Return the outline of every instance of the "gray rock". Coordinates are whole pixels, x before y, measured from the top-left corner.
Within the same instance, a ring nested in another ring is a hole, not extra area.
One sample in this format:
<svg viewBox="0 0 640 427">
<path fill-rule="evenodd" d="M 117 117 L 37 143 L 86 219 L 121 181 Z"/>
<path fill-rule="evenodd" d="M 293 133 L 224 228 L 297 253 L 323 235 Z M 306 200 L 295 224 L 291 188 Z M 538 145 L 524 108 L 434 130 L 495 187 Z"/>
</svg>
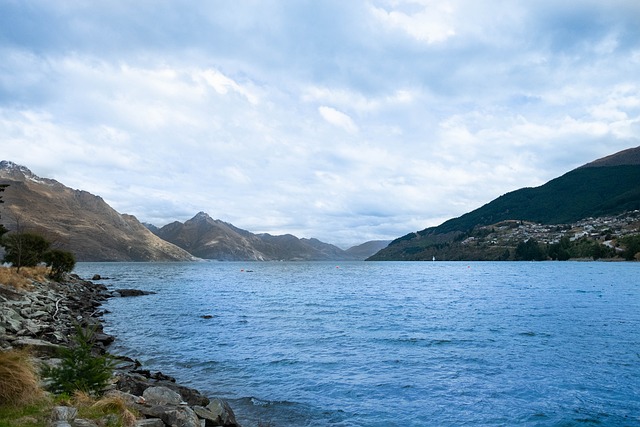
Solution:
<svg viewBox="0 0 640 427">
<path fill-rule="evenodd" d="M 155 294 L 157 292 L 139 290 L 137 289 L 117 289 L 112 292 L 111 295 L 115 297 L 129 297 L 149 295 Z"/>
<path fill-rule="evenodd" d="M 71 422 L 71 426 L 74 427 L 98 427 L 97 423 L 91 420 L 81 419 L 75 419 L 75 420 Z"/>
<path fill-rule="evenodd" d="M 73 421 L 76 417 L 78 412 L 77 408 L 73 407 L 63 406 L 57 406 L 53 408 L 51 416 L 51 421 L 55 422 L 56 421 Z"/>
<path fill-rule="evenodd" d="M 7 307 L 2 310 L 4 311 L 3 316 L 3 323 L 7 330 L 12 333 L 16 333 L 22 329 L 22 324 L 24 320 L 16 311 L 9 307 Z"/>
<path fill-rule="evenodd" d="M 221 399 L 211 399 L 211 401 L 207 406 L 208 407 L 194 406 L 194 410 L 199 417 L 205 420 L 205 426 L 208 427 L 219 426 L 240 427 L 235 418 L 235 415 L 227 402 Z"/>
<path fill-rule="evenodd" d="M 161 418 L 163 414 L 176 408 L 176 406 L 162 405 L 156 405 L 150 406 L 146 404 L 137 404 L 133 406 L 138 412 L 146 417 L 151 418 Z"/>
<path fill-rule="evenodd" d="M 165 427 L 165 426 L 164 422 L 160 419 L 156 418 L 151 419 L 137 420 L 135 426 L 136 427 Z"/>
<path fill-rule="evenodd" d="M 104 394 L 108 397 L 114 397 L 119 398 L 123 400 L 127 406 L 133 407 L 135 404 L 142 403 L 143 400 L 144 399 L 138 396 L 118 390 L 111 390 Z"/>
<path fill-rule="evenodd" d="M 41 310 L 37 310 L 39 311 L 36 311 L 31 314 L 31 318 L 38 319 L 45 317 L 49 315 L 49 313 Z"/>
<path fill-rule="evenodd" d="M 34 336 L 38 335 L 41 330 L 41 327 L 32 320 L 28 319 L 23 323 L 24 330 L 25 329 L 26 329 L 30 335 Z"/>
<path fill-rule="evenodd" d="M 67 421 L 59 420 L 57 421 L 52 421 L 50 424 L 51 427 L 72 427 L 70 423 Z"/>
<path fill-rule="evenodd" d="M 164 423 L 170 426 L 181 427 L 201 427 L 200 421 L 197 415 L 191 408 L 185 406 L 183 407 L 176 407 L 162 414 L 161 418 Z"/>
<path fill-rule="evenodd" d="M 166 387 L 159 386 L 157 387 L 150 387 L 144 390 L 143 397 L 148 404 L 153 405 L 178 405 L 182 402 L 182 398 L 180 394 Z"/>
<path fill-rule="evenodd" d="M 45 341 L 39 339 L 29 338 L 20 338 L 13 343 L 14 347 L 22 348 L 29 347 L 36 355 L 47 356 L 54 356 L 58 353 L 61 346 Z"/>
</svg>

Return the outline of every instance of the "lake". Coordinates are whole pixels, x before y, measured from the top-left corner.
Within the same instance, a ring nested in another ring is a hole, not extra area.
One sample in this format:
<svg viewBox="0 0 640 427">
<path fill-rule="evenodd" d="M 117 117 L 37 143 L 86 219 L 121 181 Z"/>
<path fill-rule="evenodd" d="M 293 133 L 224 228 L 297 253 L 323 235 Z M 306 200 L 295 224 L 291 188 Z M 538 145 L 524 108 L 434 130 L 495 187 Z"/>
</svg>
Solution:
<svg viewBox="0 0 640 427">
<path fill-rule="evenodd" d="M 110 289 L 133 288 L 157 292 L 148 296 L 110 299 L 106 304 L 105 331 L 118 336 L 110 351 L 140 360 L 146 369 L 159 370 L 208 395 L 228 399 L 242 426 L 300 427 L 305 426 L 640 426 L 640 263 L 572 262 L 333 262 L 198 262 L 190 263 L 79 263 L 74 271 L 86 279 L 98 274 L 110 279 L 103 281 Z"/>
</svg>

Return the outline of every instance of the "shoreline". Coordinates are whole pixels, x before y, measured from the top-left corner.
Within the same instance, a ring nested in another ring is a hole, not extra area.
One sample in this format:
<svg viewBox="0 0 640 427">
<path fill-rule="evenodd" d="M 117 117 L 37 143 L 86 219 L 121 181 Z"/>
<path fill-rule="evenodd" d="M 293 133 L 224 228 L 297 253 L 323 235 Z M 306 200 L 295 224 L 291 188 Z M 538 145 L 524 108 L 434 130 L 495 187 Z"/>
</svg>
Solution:
<svg viewBox="0 0 640 427">
<path fill-rule="evenodd" d="M 225 400 L 207 397 L 197 390 L 177 383 L 176 379 L 160 372 L 152 372 L 142 366 L 137 360 L 109 353 L 109 346 L 117 337 L 104 333 L 102 316 L 106 313 L 102 306 L 109 298 L 136 297 L 144 296 L 144 292 L 129 289 L 125 290 L 109 291 L 105 285 L 93 282 L 102 279 L 97 275 L 90 281 L 71 273 L 62 283 L 48 280 L 33 280 L 28 287 L 18 288 L 0 283 L 0 351 L 27 348 L 38 366 L 55 364 L 58 349 L 72 345 L 76 325 L 96 328 L 93 345 L 94 352 L 112 355 L 116 366 L 113 372 L 112 383 L 104 394 L 121 398 L 145 418 L 136 421 L 136 427 L 158 427 L 175 425 L 179 427 L 205 427 L 216 426 L 239 427 L 232 409 Z"/>
</svg>

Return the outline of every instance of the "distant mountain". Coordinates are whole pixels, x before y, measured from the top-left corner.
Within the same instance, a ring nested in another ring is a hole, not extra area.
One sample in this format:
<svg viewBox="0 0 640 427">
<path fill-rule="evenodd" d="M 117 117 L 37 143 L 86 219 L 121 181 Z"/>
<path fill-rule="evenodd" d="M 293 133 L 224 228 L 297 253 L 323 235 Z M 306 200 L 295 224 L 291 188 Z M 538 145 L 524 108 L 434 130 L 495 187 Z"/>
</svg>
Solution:
<svg viewBox="0 0 640 427">
<path fill-rule="evenodd" d="M 447 221 L 436 227 L 431 227 L 396 239 L 387 247 L 370 258 L 372 260 L 387 260 L 420 259 L 420 248 L 448 244 L 476 227 L 485 226 L 509 220 L 516 220 L 544 224 L 568 224 L 590 217 L 602 217 L 640 209 L 640 146 L 599 159 L 569 172 L 539 187 L 525 188 L 508 193 L 477 209 L 459 217 Z M 425 259 L 431 258 L 425 254 Z"/>
<path fill-rule="evenodd" d="M 347 253 L 359 259 L 366 259 L 388 246 L 391 241 L 389 240 L 382 241 L 378 240 L 370 241 L 350 248 L 346 250 Z"/>
<path fill-rule="evenodd" d="M 333 245 L 328 244 L 315 239 L 300 239 L 290 234 L 278 236 L 267 234 L 254 234 L 248 231 L 240 229 L 228 223 L 214 219 L 204 212 L 201 212 L 183 223 L 175 222 L 166 225 L 155 231 L 157 236 L 182 248 L 197 257 L 207 259 L 234 261 L 302 260 L 309 261 L 358 259 Z"/>
<path fill-rule="evenodd" d="M 25 230 L 38 232 L 53 242 L 55 246 L 73 252 L 78 261 L 181 261 L 195 259 L 189 253 L 157 237 L 141 224 L 134 216 L 118 213 L 101 198 L 84 191 L 71 189 L 54 180 L 36 176 L 26 167 L 7 161 L 1 161 L 0 166 L 0 184 L 10 184 L 3 193 L 2 222 L 9 230 L 15 231 L 18 226 Z"/>
</svg>

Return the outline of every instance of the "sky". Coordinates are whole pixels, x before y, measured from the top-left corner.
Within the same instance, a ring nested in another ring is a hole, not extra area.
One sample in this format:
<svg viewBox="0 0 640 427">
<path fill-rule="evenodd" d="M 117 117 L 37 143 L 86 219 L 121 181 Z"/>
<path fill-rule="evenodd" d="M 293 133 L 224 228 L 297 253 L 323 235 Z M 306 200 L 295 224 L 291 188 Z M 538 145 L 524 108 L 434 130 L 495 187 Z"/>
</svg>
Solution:
<svg viewBox="0 0 640 427">
<path fill-rule="evenodd" d="M 640 3 L 636 0 L 438 0 L 113 0 L 105 2 L 55 0 L 0 0 L 0 159 L 24 165 L 39 175 L 100 196 L 118 211 L 158 226 L 191 218 L 200 211 L 254 233 L 293 234 L 347 247 L 370 240 L 393 239 L 461 215 L 517 188 L 537 186 L 597 158 L 640 145 Z"/>
</svg>

